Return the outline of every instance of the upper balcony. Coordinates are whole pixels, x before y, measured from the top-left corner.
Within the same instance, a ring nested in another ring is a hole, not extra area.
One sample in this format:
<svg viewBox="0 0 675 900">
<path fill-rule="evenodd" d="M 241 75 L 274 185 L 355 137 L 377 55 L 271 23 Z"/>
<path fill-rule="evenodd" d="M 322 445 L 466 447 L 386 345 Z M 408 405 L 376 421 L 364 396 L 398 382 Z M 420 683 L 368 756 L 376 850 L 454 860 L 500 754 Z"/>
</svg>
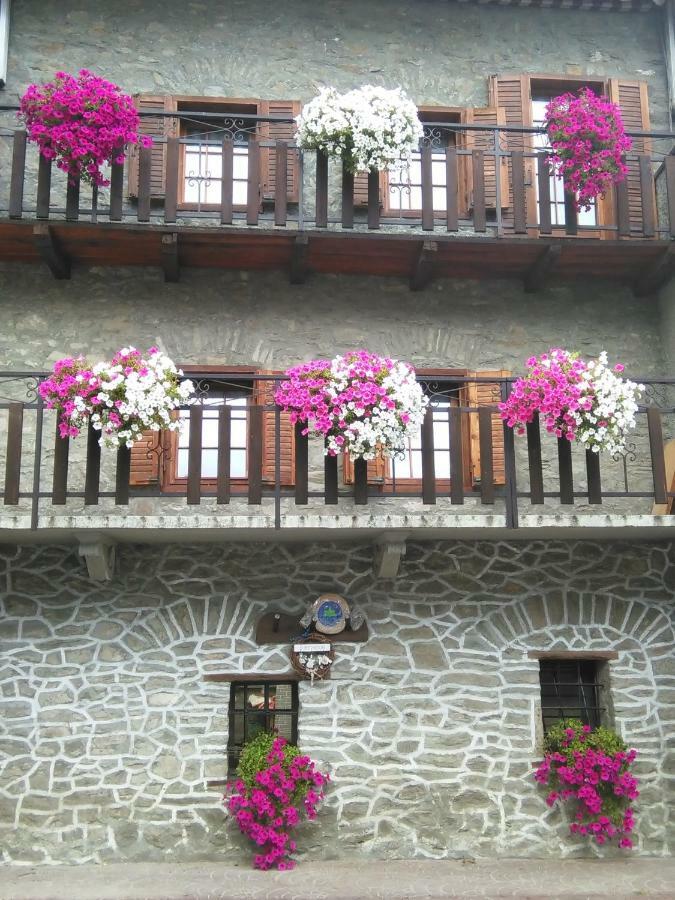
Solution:
<svg viewBox="0 0 675 900">
<path fill-rule="evenodd" d="M 365 462 L 323 455 L 323 444 L 304 435 L 273 402 L 275 382 L 284 376 L 240 371 L 190 372 L 197 389 L 196 402 L 181 412 L 183 430 L 159 435 L 149 431 L 131 450 L 100 450 L 97 431 L 72 440 L 59 438 L 54 411 L 45 410 L 36 388 L 45 373 L 0 373 L 0 534 L 0 540 L 60 540 L 101 532 L 111 539 L 319 539 L 398 536 L 471 538 L 573 536 L 662 537 L 673 533 L 675 477 L 675 379 L 646 380 L 645 401 L 623 457 L 600 456 L 547 433 L 536 421 L 522 438 L 501 423 L 496 404 L 507 395 L 513 379 L 498 372 L 417 375 L 431 402 L 420 435 L 412 440 L 402 459 Z"/>
<path fill-rule="evenodd" d="M 97 190 L 67 182 L 64 175 L 40 156 L 21 129 L 0 133 L 0 259 L 46 264 L 56 278 L 68 278 L 73 265 L 158 266 L 168 281 L 178 280 L 183 266 L 286 270 L 292 283 L 300 283 L 312 272 L 407 277 L 412 289 L 421 289 L 436 277 L 522 279 L 526 290 L 538 290 L 548 279 L 609 278 L 631 286 L 639 294 L 649 294 L 668 281 L 673 270 L 672 240 L 675 235 L 675 160 L 672 133 L 633 132 L 635 152 L 628 155 L 629 177 L 589 212 L 576 214 L 573 199 L 561 190 L 561 182 L 549 174 L 540 130 L 479 122 L 427 121 L 419 153 L 406 171 L 352 175 L 320 153 L 302 150 L 277 135 L 290 133 L 292 118 L 246 115 L 224 120 L 222 114 L 206 111 L 146 113 L 159 122 L 154 147 L 137 150 L 124 165 L 112 165 L 110 189 Z M 195 119 L 203 130 L 165 138 L 162 117 Z"/>
</svg>

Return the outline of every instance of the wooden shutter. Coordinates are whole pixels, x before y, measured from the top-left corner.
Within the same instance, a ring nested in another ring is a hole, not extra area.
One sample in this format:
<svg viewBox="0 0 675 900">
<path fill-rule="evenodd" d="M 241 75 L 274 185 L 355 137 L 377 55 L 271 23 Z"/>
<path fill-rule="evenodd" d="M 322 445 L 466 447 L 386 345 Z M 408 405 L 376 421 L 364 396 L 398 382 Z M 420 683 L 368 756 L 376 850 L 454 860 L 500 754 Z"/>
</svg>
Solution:
<svg viewBox="0 0 675 900">
<path fill-rule="evenodd" d="M 354 175 L 354 206 L 357 208 L 367 208 L 368 204 L 368 173 L 364 172 L 359 172 Z M 384 198 L 388 189 L 388 176 L 386 171 L 380 172 L 379 183 L 379 197 L 380 207 L 384 206 Z"/>
<path fill-rule="evenodd" d="M 274 200 L 276 185 L 276 155 L 274 147 L 262 147 L 260 155 L 261 161 L 261 176 L 263 199 Z M 296 133 L 296 122 L 260 122 L 258 130 L 259 139 L 266 141 L 283 141 L 294 142 Z M 259 103 L 259 114 L 265 116 L 282 116 L 295 118 L 300 113 L 301 105 L 299 101 L 287 100 L 266 100 Z M 291 203 L 299 203 L 299 166 L 297 149 L 288 149 L 287 200 Z"/>
<path fill-rule="evenodd" d="M 383 486 L 390 477 L 391 469 L 390 461 L 388 459 L 378 458 L 376 459 L 367 461 L 367 480 L 369 484 Z M 354 465 L 349 453 L 343 454 L 343 478 L 345 484 L 353 484 L 354 480 Z"/>
<path fill-rule="evenodd" d="M 464 145 L 468 150 L 484 149 L 485 197 L 487 208 L 495 209 L 497 201 L 496 192 L 496 160 L 494 155 L 494 141 L 493 132 L 464 131 Z M 462 118 L 467 124 L 486 125 L 506 125 L 506 115 L 503 107 L 470 108 L 465 110 Z M 508 160 L 504 157 L 500 162 L 500 205 L 503 209 L 509 206 L 509 183 Z M 473 208 L 473 181 L 471 156 L 463 156 L 464 180 L 466 195 L 466 209 Z M 500 137 L 500 148 L 506 149 L 503 133 Z"/>
<path fill-rule="evenodd" d="M 151 198 L 164 198 L 165 192 L 166 145 L 164 138 L 178 135 L 178 119 L 159 116 L 143 116 L 144 112 L 162 113 L 176 111 L 173 97 L 166 95 L 135 95 L 134 101 L 140 115 L 139 134 L 150 135 L 153 139 L 151 159 Z M 139 162 L 138 145 L 130 148 L 128 164 L 128 196 L 137 198 L 138 192 Z"/>
<path fill-rule="evenodd" d="M 466 402 L 469 407 L 492 406 L 496 407 L 501 399 L 501 384 L 497 382 L 492 383 L 486 382 L 477 383 L 468 381 L 466 388 Z M 497 410 L 492 417 L 493 471 L 495 484 L 505 484 L 504 439 L 503 422 Z M 469 428 L 471 475 L 472 483 L 476 483 L 481 478 L 481 468 L 478 417 L 477 413 L 469 413 Z M 511 374 L 503 370 L 486 370 L 469 373 L 467 377 L 497 377 L 502 378 Z"/>
<path fill-rule="evenodd" d="M 280 482 L 282 486 L 290 486 L 294 485 L 295 430 L 288 413 L 280 413 Z M 262 479 L 266 482 L 275 482 L 275 412 L 270 408 L 263 415 L 263 438 L 262 442 L 263 466 Z M 276 382 L 269 380 L 259 380 L 254 382 L 253 389 L 253 404 L 271 407 L 275 406 L 274 395 L 276 388 Z M 257 374 L 264 375 L 283 374 L 273 370 L 259 370 Z"/>
<path fill-rule="evenodd" d="M 158 486 L 160 481 L 160 461 L 161 433 L 157 431 L 145 431 L 140 439 L 135 442 L 131 450 L 130 475 L 130 486 Z"/>
<path fill-rule="evenodd" d="M 646 82 L 609 79 L 609 99 L 618 104 L 621 110 L 624 127 L 628 131 L 649 130 L 650 124 Z M 642 231 L 642 210 L 639 165 L 638 160 L 629 160 L 627 180 L 629 199 L 629 208 L 631 228 Z M 642 138 L 633 138 L 633 148 L 631 153 L 650 153 L 652 148 L 650 140 Z"/>
<path fill-rule="evenodd" d="M 503 109 L 505 124 L 515 126 L 532 126 L 530 75 L 518 74 L 520 75 L 498 75 L 490 76 L 489 85 L 489 106 Z M 535 187 L 535 159 L 525 159 L 526 207 L 528 223 L 537 221 L 537 205 Z M 503 147 L 509 151 L 520 150 L 527 152 L 533 148 L 532 135 L 515 132 L 505 132 L 503 138 Z M 512 195 L 512 167 L 509 159 L 507 165 L 509 190 L 508 211 L 504 222 L 508 223 L 513 204 Z"/>
</svg>

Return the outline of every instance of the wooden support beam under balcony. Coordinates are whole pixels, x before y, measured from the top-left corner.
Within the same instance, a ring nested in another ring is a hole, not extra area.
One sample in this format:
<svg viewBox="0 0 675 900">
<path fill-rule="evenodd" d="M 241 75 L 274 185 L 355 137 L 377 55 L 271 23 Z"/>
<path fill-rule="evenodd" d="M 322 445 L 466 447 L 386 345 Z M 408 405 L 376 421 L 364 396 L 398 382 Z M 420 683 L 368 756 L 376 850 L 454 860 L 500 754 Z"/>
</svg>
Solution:
<svg viewBox="0 0 675 900">
<path fill-rule="evenodd" d="M 420 291 L 430 284 L 434 275 L 434 264 L 438 254 L 438 246 L 436 242 L 430 241 L 425 241 L 420 243 L 418 251 L 410 277 L 410 289 L 413 291 Z"/>
<path fill-rule="evenodd" d="M 660 255 L 649 262 L 638 277 L 633 287 L 633 291 L 637 297 L 643 297 L 654 293 L 668 283 L 675 273 L 675 244 L 670 244 Z"/>
<path fill-rule="evenodd" d="M 290 284 L 304 284 L 307 276 L 307 262 L 309 247 L 309 239 L 306 234 L 295 237 L 292 247 L 290 265 Z"/>
<path fill-rule="evenodd" d="M 524 281 L 524 290 L 528 293 L 533 293 L 543 288 L 546 284 L 554 270 L 561 256 L 562 248 L 561 244 L 553 244 L 547 246 L 540 252 L 532 266 L 525 274 Z"/>
<path fill-rule="evenodd" d="M 33 232 L 34 243 L 41 257 L 47 265 L 55 279 L 61 280 L 70 278 L 71 272 L 71 260 L 63 250 L 49 225 L 45 224 L 34 225 Z"/>
<path fill-rule="evenodd" d="M 180 269 L 178 247 L 178 233 L 162 234 L 161 243 L 161 264 L 164 274 L 164 280 L 168 283 L 175 283 L 179 281 L 180 275 Z"/>
</svg>

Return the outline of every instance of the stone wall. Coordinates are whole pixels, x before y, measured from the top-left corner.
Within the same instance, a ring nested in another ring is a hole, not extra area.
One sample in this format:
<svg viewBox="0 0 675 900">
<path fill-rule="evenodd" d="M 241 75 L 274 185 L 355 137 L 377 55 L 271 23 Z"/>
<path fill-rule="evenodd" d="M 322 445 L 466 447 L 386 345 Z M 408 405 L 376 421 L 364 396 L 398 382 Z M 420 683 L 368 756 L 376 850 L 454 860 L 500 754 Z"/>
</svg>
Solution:
<svg viewBox="0 0 675 900">
<path fill-rule="evenodd" d="M 523 72 L 618 77 L 648 81 L 652 124 L 659 129 L 668 124 L 661 12 L 622 14 L 574 9 L 505 8 L 431 0 L 369 0 L 368 5 L 352 0 L 288 0 L 276 6 L 265 0 L 145 0 L 120 0 L 112 6 L 102 0 L 72 0 L 66 10 L 60 0 L 14 0 L 6 97 L 17 98 L 29 82 L 52 75 L 56 69 L 74 70 L 86 66 L 114 80 L 130 92 L 175 93 L 216 96 L 309 99 L 323 83 L 345 90 L 366 82 L 405 88 L 417 103 L 482 107 L 487 104 L 487 77 L 494 73 Z"/>
<path fill-rule="evenodd" d="M 366 644 L 338 645 L 331 681 L 300 687 L 300 742 L 333 775 L 334 784 L 317 826 L 305 829 L 300 844 L 313 857 L 393 856 L 586 855 L 597 851 L 569 836 L 561 811 L 548 809 L 530 774 L 541 751 L 538 664 L 528 650 L 616 650 L 619 658 L 608 665 L 614 725 L 640 753 L 639 854 L 672 852 L 675 769 L 674 637 L 675 546 L 669 544 L 536 543 L 410 544 L 399 579 L 379 582 L 372 577 L 372 548 L 356 544 L 121 546 L 115 582 L 92 585 L 74 551 L 66 547 L 3 547 L 0 556 L 1 617 L 0 858 L 14 864 L 157 859 L 225 859 L 246 863 L 246 850 L 223 818 L 218 792 L 205 788 L 205 780 L 225 777 L 228 685 L 203 681 L 206 672 L 288 672 L 287 648 L 254 645 L 254 624 L 263 612 L 276 609 L 299 613 L 322 591 L 337 590 L 365 610 L 371 633 Z"/>
</svg>

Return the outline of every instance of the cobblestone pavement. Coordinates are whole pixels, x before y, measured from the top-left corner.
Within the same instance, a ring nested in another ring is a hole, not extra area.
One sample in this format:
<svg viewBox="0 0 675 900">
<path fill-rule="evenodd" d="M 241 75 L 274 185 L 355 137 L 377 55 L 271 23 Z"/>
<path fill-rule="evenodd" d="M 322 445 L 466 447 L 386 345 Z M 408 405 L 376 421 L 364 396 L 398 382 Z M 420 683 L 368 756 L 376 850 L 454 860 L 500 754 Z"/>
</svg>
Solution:
<svg viewBox="0 0 675 900">
<path fill-rule="evenodd" d="M 0 900 L 226 900 L 301 900 L 342 900 L 424 898 L 517 898 L 523 900 L 568 900 L 648 898 L 675 899 L 675 858 L 615 860 L 441 860 L 413 861 L 307 862 L 292 872 L 264 873 L 215 863 L 86 865 L 77 867 L 0 868 Z"/>
</svg>

